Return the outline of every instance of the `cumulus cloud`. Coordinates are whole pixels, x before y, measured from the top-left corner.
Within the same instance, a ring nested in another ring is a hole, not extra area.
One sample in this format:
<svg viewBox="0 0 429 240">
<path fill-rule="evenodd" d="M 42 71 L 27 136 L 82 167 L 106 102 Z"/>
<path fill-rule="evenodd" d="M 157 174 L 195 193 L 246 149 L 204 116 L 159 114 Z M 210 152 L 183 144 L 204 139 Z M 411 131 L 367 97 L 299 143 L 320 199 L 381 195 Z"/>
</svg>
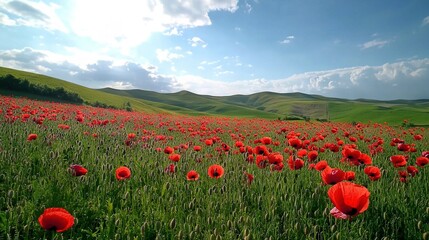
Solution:
<svg viewBox="0 0 429 240">
<path fill-rule="evenodd" d="M 45 29 L 49 31 L 54 31 L 69 32 L 57 14 L 57 10 L 59 9 L 59 6 L 53 3 L 35 2 L 28 1 L 24 0 L 11 0 L 13 1 L 0 2 L 0 24 L 8 26 L 23 26 L 39 28 Z"/>
<path fill-rule="evenodd" d="M 168 35 L 181 35 L 183 29 L 211 25 L 211 20 L 209 16 L 209 12 L 214 11 L 224 11 L 235 12 L 238 8 L 238 0 L 211 0 L 207 1 L 195 0 L 176 1 L 160 0 L 143 1 L 141 0 L 127 0 L 123 1 L 115 0 L 108 1 L 100 0 L 75 0 L 73 10 L 70 19 L 70 24 L 74 32 L 78 35 L 88 37 L 99 43 L 112 45 L 124 48 L 129 48 L 137 46 L 145 41 L 150 37 L 152 33 L 162 33 Z M 94 17 L 95 10 L 97 17 Z"/>
<path fill-rule="evenodd" d="M 193 47 L 195 47 L 200 46 L 204 48 L 208 46 L 207 45 L 201 38 L 197 37 L 192 37 L 194 38 L 188 39 L 188 43 Z"/>
<path fill-rule="evenodd" d="M 198 76 L 191 75 L 171 76 L 160 74 L 155 66 L 151 65 L 145 66 L 134 62 L 118 61 L 111 59 L 99 59 L 79 65 L 71 58 L 46 51 L 36 50 L 28 48 L 0 51 L 0 65 L 44 74 L 70 81 L 89 87 L 98 88 L 109 86 L 122 89 L 127 88 L 138 88 L 162 92 L 173 92 L 183 90 L 191 91 L 199 94 L 216 95 L 250 94 L 263 91 L 284 92 L 299 92 L 351 99 L 362 98 L 387 100 L 396 99 L 412 99 L 427 98 L 427 89 L 429 89 L 429 59 L 411 59 L 375 66 L 360 66 L 322 71 L 308 72 L 297 74 L 281 79 L 272 80 L 264 79 L 253 79 L 228 82 L 208 79 Z M 206 67 L 215 67 L 219 63 L 205 61 L 200 64 Z M 219 75 L 227 75 L 234 73 L 228 70 L 223 70 L 219 67 Z"/>
<path fill-rule="evenodd" d="M 380 48 L 384 47 L 385 45 L 389 43 L 390 42 L 386 40 L 382 40 L 376 39 L 374 40 L 372 40 L 364 43 L 360 46 L 362 50 L 375 47 Z"/>
<path fill-rule="evenodd" d="M 200 94 L 217 95 L 249 94 L 262 91 L 285 92 L 298 92 L 350 99 L 364 98 L 371 99 L 389 100 L 398 99 L 412 99 L 427 98 L 427 91 L 429 84 L 427 80 L 429 76 L 429 59 L 417 59 L 385 64 L 380 66 L 361 66 L 323 71 L 299 73 L 283 79 L 271 80 L 259 79 L 225 82 L 206 79 L 196 76 L 181 76 L 177 78 L 176 90 L 186 89 Z"/>
<path fill-rule="evenodd" d="M 159 62 L 172 62 L 172 60 L 182 58 L 184 57 L 184 55 L 176 53 L 173 53 L 171 52 L 167 49 L 157 49 L 156 51 L 156 55 Z"/>
<path fill-rule="evenodd" d="M 4 51 L 0 51 L 0 65 L 2 66 L 44 74 L 82 85 L 88 87 L 95 88 L 112 87 L 122 89 L 137 88 L 162 92 L 170 92 L 174 90 L 172 87 L 177 83 L 173 77 L 159 75 L 155 66 L 145 66 L 131 62 L 127 62 L 115 61 L 111 59 L 100 59 L 90 63 L 88 62 L 84 65 L 78 65 L 67 60 L 68 56 L 63 56 L 47 51 L 35 50 L 28 47 L 23 49 L 16 49 Z"/>
</svg>

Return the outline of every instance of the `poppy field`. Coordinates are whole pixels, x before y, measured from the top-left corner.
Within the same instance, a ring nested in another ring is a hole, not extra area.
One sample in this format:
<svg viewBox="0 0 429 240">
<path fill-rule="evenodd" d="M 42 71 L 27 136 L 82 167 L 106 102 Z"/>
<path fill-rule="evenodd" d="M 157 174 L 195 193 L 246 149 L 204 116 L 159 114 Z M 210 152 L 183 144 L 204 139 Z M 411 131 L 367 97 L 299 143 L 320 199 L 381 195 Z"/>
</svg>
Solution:
<svg viewBox="0 0 429 240">
<path fill-rule="evenodd" d="M 132 112 L 0 96 L 0 236 L 4 239 L 429 239 L 429 129 L 422 127 L 407 128 L 372 122 L 360 123 L 286 121 L 277 120 L 174 115 Z"/>
</svg>

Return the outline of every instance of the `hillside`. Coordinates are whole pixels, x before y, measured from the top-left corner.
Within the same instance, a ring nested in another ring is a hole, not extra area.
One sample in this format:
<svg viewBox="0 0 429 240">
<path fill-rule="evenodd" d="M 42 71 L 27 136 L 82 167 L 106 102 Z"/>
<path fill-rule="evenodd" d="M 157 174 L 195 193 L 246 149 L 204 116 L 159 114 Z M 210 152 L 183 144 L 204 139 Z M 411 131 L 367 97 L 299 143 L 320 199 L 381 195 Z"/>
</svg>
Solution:
<svg viewBox="0 0 429 240">
<path fill-rule="evenodd" d="M 312 119 L 328 119 L 332 121 L 342 121 L 387 122 L 395 124 L 399 124 L 405 119 L 416 124 L 423 125 L 429 125 L 429 100 L 405 100 L 383 101 L 362 99 L 358 100 L 350 100 L 298 93 L 285 93 L 263 92 L 247 95 L 242 95 L 222 96 L 222 97 L 198 95 L 187 91 L 166 94 L 142 90 L 118 90 L 107 88 L 99 90 L 105 92 L 125 96 L 131 96 L 137 98 L 183 107 L 197 111 L 201 111 L 216 114 L 226 114 L 244 115 L 243 113 L 249 114 L 248 109 L 265 113 L 259 117 L 282 117 L 293 115 L 306 116 Z"/>
<path fill-rule="evenodd" d="M 66 90 L 78 94 L 84 101 L 92 103 L 98 101 L 112 106 L 121 107 L 127 102 L 131 103 L 133 110 L 154 113 L 165 113 L 195 115 L 216 115 L 246 117 L 256 117 L 274 119 L 297 116 L 313 119 L 326 119 L 331 121 L 386 122 L 398 125 L 405 119 L 419 125 L 429 125 L 429 99 L 383 101 L 363 99 L 350 100 L 298 93 L 285 93 L 263 92 L 248 95 L 216 96 L 200 95 L 187 91 L 182 91 L 175 93 L 160 93 L 143 90 L 120 90 L 108 88 L 100 89 L 92 89 L 58 79 L 42 75 L 0 67 L 0 77 L 9 74 L 21 79 L 26 79 L 31 83 L 53 87 L 62 87 Z M 32 93 L 6 92 L 0 90 L 0 94 L 9 94 L 30 96 Z"/>
<path fill-rule="evenodd" d="M 32 83 L 42 85 L 46 85 L 53 88 L 62 87 L 69 92 L 76 93 L 84 100 L 91 103 L 95 103 L 97 101 L 105 104 L 114 106 L 119 108 L 123 106 L 126 102 L 130 102 L 133 109 L 137 111 L 143 111 L 152 113 L 167 112 L 185 112 L 188 114 L 192 114 L 187 111 L 178 107 L 151 102 L 140 99 L 125 97 L 120 96 L 85 87 L 59 79 L 43 75 L 1 67 L 0 68 L 0 76 L 4 76 L 10 74 L 16 77 L 16 78 L 25 79 Z M 42 96 L 35 96 L 30 93 L 12 92 L 5 93 L 7 92 L 2 91 L 2 94 L 12 94 L 18 96 L 29 96 L 35 98 L 46 99 Z"/>
<path fill-rule="evenodd" d="M 199 95 L 186 91 L 182 91 L 175 93 L 159 93 L 151 91 L 139 90 L 120 90 L 108 88 L 100 89 L 101 91 L 112 94 L 140 99 L 167 104 L 187 109 L 190 111 L 202 112 L 211 114 L 232 116 L 249 117 L 274 118 L 283 117 L 279 114 L 260 110 L 251 106 L 241 105 L 233 104 L 235 103 L 224 102 L 214 97 Z"/>
</svg>

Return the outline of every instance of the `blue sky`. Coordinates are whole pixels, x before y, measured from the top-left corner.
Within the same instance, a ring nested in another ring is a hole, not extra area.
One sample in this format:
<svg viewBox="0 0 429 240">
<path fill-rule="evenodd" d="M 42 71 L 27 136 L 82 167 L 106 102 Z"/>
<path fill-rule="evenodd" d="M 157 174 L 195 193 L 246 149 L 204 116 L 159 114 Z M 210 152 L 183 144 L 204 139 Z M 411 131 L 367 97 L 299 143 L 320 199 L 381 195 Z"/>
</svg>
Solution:
<svg viewBox="0 0 429 240">
<path fill-rule="evenodd" d="M 249 94 L 262 91 L 287 92 L 300 92 L 353 99 L 358 98 L 385 99 L 410 99 L 429 98 L 427 91 L 429 87 L 429 0 L 365 0 L 359 1 L 327 0 L 323 1 L 311 0 L 136 0 L 107 1 L 95 0 L 56 1 L 0 0 L 0 66 L 26 70 L 56 77 L 92 88 L 113 87 L 122 89 L 137 88 L 162 92 L 191 91 L 199 94 L 218 95 Z"/>
</svg>

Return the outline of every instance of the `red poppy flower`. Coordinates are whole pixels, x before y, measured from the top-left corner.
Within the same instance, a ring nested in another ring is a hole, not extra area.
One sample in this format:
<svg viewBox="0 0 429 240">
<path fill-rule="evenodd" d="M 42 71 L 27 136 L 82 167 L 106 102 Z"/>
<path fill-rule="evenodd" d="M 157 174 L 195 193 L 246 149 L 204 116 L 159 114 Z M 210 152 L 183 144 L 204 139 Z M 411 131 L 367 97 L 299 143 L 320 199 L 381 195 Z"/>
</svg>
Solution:
<svg viewBox="0 0 429 240">
<path fill-rule="evenodd" d="M 190 181 L 195 181 L 199 179 L 199 174 L 194 170 L 192 170 L 188 172 L 187 175 L 187 180 Z"/>
<path fill-rule="evenodd" d="M 175 165 L 173 164 L 171 164 L 165 168 L 164 171 L 166 173 L 175 173 Z"/>
<path fill-rule="evenodd" d="M 213 165 L 211 165 L 208 169 L 208 173 L 209 177 L 218 179 L 219 178 L 223 176 L 224 172 L 224 170 L 222 166 L 215 164 Z"/>
<path fill-rule="evenodd" d="M 327 166 L 328 168 L 328 164 L 326 160 L 323 160 L 319 161 L 319 162 L 315 164 L 314 168 L 318 171 L 323 171 Z"/>
<path fill-rule="evenodd" d="M 284 165 L 283 162 L 280 162 L 276 164 L 271 164 L 270 166 L 270 170 L 273 171 L 280 171 L 278 172 L 282 171 L 283 167 L 284 169 Z"/>
<path fill-rule="evenodd" d="M 66 210 L 62 208 L 48 208 L 44 210 L 43 214 L 39 215 L 38 221 L 42 228 L 46 230 L 54 230 L 57 232 L 63 232 L 67 230 L 73 226 L 74 224 L 74 217 Z"/>
<path fill-rule="evenodd" d="M 263 145 L 267 145 L 271 144 L 272 140 L 270 137 L 264 137 L 261 139 L 261 143 L 265 144 Z"/>
<path fill-rule="evenodd" d="M 311 162 L 315 161 L 317 159 L 318 155 L 318 151 L 313 150 L 313 151 L 308 152 L 307 157 L 308 157 L 308 161 Z"/>
<path fill-rule="evenodd" d="M 351 171 L 346 171 L 345 174 L 345 180 L 350 181 L 356 180 L 355 179 L 355 172 Z"/>
<path fill-rule="evenodd" d="M 429 162 L 429 158 L 421 156 L 419 157 L 417 157 L 416 162 L 416 164 L 420 167 L 422 167 L 428 164 Z"/>
<path fill-rule="evenodd" d="M 87 171 L 88 173 L 87 169 L 80 165 L 74 164 L 70 166 L 70 170 L 71 170 L 73 176 L 79 176 L 86 175 Z"/>
<path fill-rule="evenodd" d="M 243 142 L 239 141 L 236 141 L 235 144 L 236 147 L 241 148 L 239 147 L 244 147 L 244 146 Z"/>
<path fill-rule="evenodd" d="M 168 146 L 164 148 L 164 153 L 167 154 L 171 154 L 175 151 L 174 150 L 172 147 Z"/>
<path fill-rule="evenodd" d="M 356 162 L 357 164 L 354 165 L 370 165 L 372 164 L 372 160 L 370 156 L 364 153 L 361 153 L 360 156 Z"/>
<path fill-rule="evenodd" d="M 206 145 L 209 146 L 213 145 L 213 140 L 211 139 L 206 139 L 205 142 Z"/>
<path fill-rule="evenodd" d="M 84 116 L 82 115 L 78 115 L 75 117 L 76 121 L 81 122 L 85 121 L 84 120 Z"/>
<path fill-rule="evenodd" d="M 130 133 L 127 135 L 128 139 L 134 139 L 136 136 L 136 134 L 134 133 Z"/>
<path fill-rule="evenodd" d="M 275 152 L 277 153 L 272 153 L 268 155 L 268 159 L 270 164 L 279 164 L 279 163 L 283 162 L 283 155 L 279 154 L 281 153 Z"/>
<path fill-rule="evenodd" d="M 418 173 L 418 169 L 414 166 L 408 166 L 407 168 L 407 172 L 413 177 Z"/>
<path fill-rule="evenodd" d="M 169 159 L 174 162 L 178 162 L 180 160 L 181 156 L 181 155 L 173 153 L 174 154 L 170 154 L 169 157 Z"/>
<path fill-rule="evenodd" d="M 423 136 L 419 134 L 415 134 L 417 135 L 414 135 L 414 139 L 418 141 L 422 140 L 423 138 Z"/>
<path fill-rule="evenodd" d="M 402 171 L 398 171 L 398 172 L 400 179 L 401 182 L 407 182 L 408 172 L 405 170 L 400 170 Z"/>
<path fill-rule="evenodd" d="M 221 144 L 222 150 L 222 151 L 227 152 L 230 150 L 230 146 L 225 143 L 223 143 Z"/>
<path fill-rule="evenodd" d="M 198 152 L 201 151 L 202 147 L 201 149 L 201 146 L 197 145 L 193 147 L 194 151 Z"/>
<path fill-rule="evenodd" d="M 38 135 L 36 134 L 29 134 L 27 138 L 27 141 L 32 141 L 37 139 Z"/>
<path fill-rule="evenodd" d="M 288 160 L 288 164 L 290 169 L 293 170 L 297 170 L 301 169 L 304 165 L 304 161 L 303 160 L 298 158 L 294 158 L 294 156 L 290 156 Z"/>
<path fill-rule="evenodd" d="M 395 168 L 400 167 L 406 166 L 407 162 L 407 160 L 405 156 L 401 155 L 395 155 L 390 157 L 390 160 L 393 164 Z"/>
<path fill-rule="evenodd" d="M 299 149 L 297 152 L 297 157 L 301 158 L 307 155 L 307 150 L 305 149 Z"/>
<path fill-rule="evenodd" d="M 339 150 L 339 146 L 335 144 L 331 144 L 330 146 L 329 144 L 329 150 L 333 152 L 338 152 Z"/>
<path fill-rule="evenodd" d="M 302 147 L 302 141 L 300 139 L 296 138 L 292 138 L 288 140 L 288 144 L 293 147 L 293 148 L 298 149 Z"/>
<path fill-rule="evenodd" d="M 269 152 L 266 146 L 264 145 L 258 145 L 260 146 L 256 146 L 254 149 L 254 153 L 260 155 L 266 155 L 266 157 L 269 153 Z"/>
<path fill-rule="evenodd" d="M 337 210 L 347 216 L 347 218 L 350 218 L 366 211 L 369 205 L 369 199 L 370 193 L 367 188 L 360 185 L 349 182 L 340 182 L 332 186 L 328 191 L 328 195 L 331 201 L 334 205 Z M 331 213 L 334 217 L 339 217 L 341 216 L 335 215 Z M 334 213 L 336 211 L 333 209 Z"/>
<path fill-rule="evenodd" d="M 381 172 L 379 168 L 374 166 L 369 166 L 364 169 L 364 173 L 371 179 L 369 180 L 375 181 L 381 178 Z"/>
<path fill-rule="evenodd" d="M 122 166 L 117 169 L 116 170 L 116 176 L 117 180 L 125 180 L 131 177 L 131 172 L 129 168 L 124 166 Z"/>
<path fill-rule="evenodd" d="M 399 143 L 397 146 L 397 148 L 399 151 L 403 151 L 406 152 L 410 150 L 410 145 L 408 144 L 403 143 Z"/>
<path fill-rule="evenodd" d="M 324 183 L 328 185 L 333 185 L 344 180 L 345 178 L 345 172 L 340 169 L 336 168 L 327 167 L 321 172 L 321 176 Z"/>
<path fill-rule="evenodd" d="M 345 147 L 342 151 L 343 158 L 340 160 L 343 161 L 341 162 L 348 161 L 353 164 L 359 160 L 361 153 L 360 151 L 349 147 Z"/>
</svg>

